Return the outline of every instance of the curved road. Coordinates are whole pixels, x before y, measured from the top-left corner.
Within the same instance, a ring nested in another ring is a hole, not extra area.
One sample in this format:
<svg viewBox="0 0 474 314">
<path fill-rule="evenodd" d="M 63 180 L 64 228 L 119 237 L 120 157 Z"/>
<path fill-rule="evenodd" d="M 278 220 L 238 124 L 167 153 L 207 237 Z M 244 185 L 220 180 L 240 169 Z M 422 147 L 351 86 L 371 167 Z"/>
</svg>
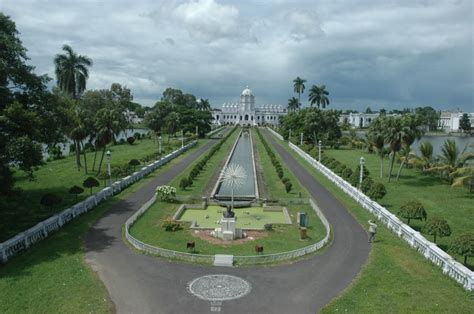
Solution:
<svg viewBox="0 0 474 314">
<path fill-rule="evenodd" d="M 86 237 L 86 258 L 105 285 L 115 306 L 116 311 L 120 313 L 208 313 L 215 311 L 226 313 L 315 313 L 345 289 L 357 275 L 368 256 L 370 249 L 365 232 L 362 228 L 337 199 L 309 175 L 299 163 L 265 130 L 264 134 L 284 160 L 288 167 L 308 190 L 326 216 L 333 228 L 334 240 L 331 246 L 322 254 L 290 264 L 270 267 L 255 267 L 231 268 L 193 265 L 167 261 L 163 259 L 144 255 L 131 250 L 122 240 L 122 225 L 142 204 L 152 197 L 156 186 L 170 181 L 215 143 L 211 142 L 193 151 L 175 167 L 160 175 L 147 185 L 124 200 L 113 205 L 106 213 L 91 229 Z M 196 278 L 210 274 L 228 274 L 243 278 L 251 284 L 251 292 L 242 298 L 229 301 L 213 303 L 199 299 L 187 291 L 187 283 Z"/>
</svg>

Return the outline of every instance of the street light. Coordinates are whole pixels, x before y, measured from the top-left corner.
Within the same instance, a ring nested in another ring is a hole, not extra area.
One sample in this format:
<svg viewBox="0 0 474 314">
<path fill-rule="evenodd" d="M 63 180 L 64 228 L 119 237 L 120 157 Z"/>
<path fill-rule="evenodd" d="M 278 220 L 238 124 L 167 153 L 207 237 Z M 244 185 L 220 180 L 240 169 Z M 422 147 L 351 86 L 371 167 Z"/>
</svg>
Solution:
<svg viewBox="0 0 474 314">
<path fill-rule="evenodd" d="M 160 134 L 159 139 L 159 153 L 161 156 L 162 152 L 162 137 Z"/>
<path fill-rule="evenodd" d="M 300 146 L 304 145 L 303 144 L 303 133 L 301 133 L 300 136 Z"/>
<path fill-rule="evenodd" d="M 106 153 L 107 168 L 108 180 L 108 185 L 111 186 L 111 153 L 109 149 Z"/>
<path fill-rule="evenodd" d="M 359 185 L 359 189 L 362 189 L 363 174 L 363 170 L 365 162 L 365 161 L 364 157 L 360 157 L 360 172 Z"/>
<path fill-rule="evenodd" d="M 318 161 L 321 162 L 321 148 L 322 142 L 320 139 L 318 142 Z"/>
<path fill-rule="evenodd" d="M 196 128 L 196 139 L 199 137 L 198 132 L 198 127 L 197 124 L 195 130 Z"/>
<path fill-rule="evenodd" d="M 181 137 L 182 149 L 184 146 L 184 134 L 182 129 L 181 131 Z"/>
</svg>

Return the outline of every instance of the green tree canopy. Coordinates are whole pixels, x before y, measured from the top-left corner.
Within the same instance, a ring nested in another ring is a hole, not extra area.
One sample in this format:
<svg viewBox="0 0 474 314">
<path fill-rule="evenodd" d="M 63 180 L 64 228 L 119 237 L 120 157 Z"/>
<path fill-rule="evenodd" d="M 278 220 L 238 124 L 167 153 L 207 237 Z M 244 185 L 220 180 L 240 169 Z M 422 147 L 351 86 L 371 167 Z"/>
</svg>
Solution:
<svg viewBox="0 0 474 314">
<path fill-rule="evenodd" d="M 427 213 L 424 207 L 420 202 L 416 201 L 409 201 L 400 207 L 398 214 L 399 215 L 404 218 L 407 219 L 409 226 L 411 218 L 412 219 L 421 220 L 426 220 L 427 218 Z"/>
<path fill-rule="evenodd" d="M 429 219 L 428 219 L 424 227 L 424 231 L 429 235 L 433 235 L 434 239 L 434 243 L 436 243 L 437 237 L 437 236 L 442 237 L 450 236 L 451 234 L 451 229 L 449 225 L 445 219 L 438 217 L 433 217 Z"/>
<path fill-rule="evenodd" d="M 449 252 L 452 253 L 458 254 L 464 257 L 464 263 L 466 266 L 467 262 L 467 258 L 470 257 L 474 257 L 474 233 L 470 232 L 461 235 L 454 240 L 450 247 Z"/>
</svg>

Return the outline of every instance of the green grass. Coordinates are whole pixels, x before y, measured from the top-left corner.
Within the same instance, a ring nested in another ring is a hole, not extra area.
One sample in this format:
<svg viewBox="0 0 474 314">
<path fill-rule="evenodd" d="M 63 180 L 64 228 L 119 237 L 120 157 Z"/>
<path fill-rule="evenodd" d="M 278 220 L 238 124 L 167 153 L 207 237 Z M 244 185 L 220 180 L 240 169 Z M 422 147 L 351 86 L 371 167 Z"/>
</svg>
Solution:
<svg viewBox="0 0 474 314">
<path fill-rule="evenodd" d="M 240 208 L 234 209 L 235 215 L 237 219 L 236 227 L 246 229 L 258 229 L 263 230 L 265 224 L 283 224 L 287 223 L 283 211 L 264 211 L 262 207 L 247 207 L 245 208 Z M 219 222 L 223 215 L 223 213 L 226 209 L 222 206 L 209 206 L 205 209 L 185 209 L 180 218 L 178 219 L 184 222 L 189 222 L 196 221 L 199 227 L 206 228 L 216 228 L 220 226 Z"/>
<path fill-rule="evenodd" d="M 325 235 L 325 228 L 312 208 L 308 204 L 286 206 L 292 219 L 293 225 L 274 225 L 274 230 L 269 232 L 267 236 L 257 240 L 241 244 L 225 245 L 212 244 L 193 235 L 193 230 L 189 229 L 190 223 L 183 224 L 183 229 L 175 232 L 166 232 L 161 228 L 161 224 L 165 218 L 173 216 L 180 204 L 172 204 L 156 201 L 130 229 L 130 233 L 138 239 L 146 243 L 168 249 L 180 251 L 186 251 L 186 243 L 191 240 L 196 242 L 196 253 L 203 254 L 222 254 L 245 255 L 255 255 L 255 244 L 263 245 L 267 254 L 292 250 L 306 246 L 321 240 Z M 287 194 L 277 175 L 261 142 L 257 140 L 257 136 L 253 136 L 260 154 L 264 175 L 265 183 L 274 198 L 288 203 L 301 193 L 303 198 L 309 196 L 290 171 L 284 168 L 285 174 L 294 184 L 294 189 L 291 193 Z M 201 173 L 193 183 L 193 188 L 185 191 L 178 190 L 178 196 L 183 195 L 195 199 L 200 199 L 208 181 L 218 169 L 216 168 L 228 154 L 237 137 L 237 131 L 209 161 Z M 298 211 L 307 213 L 310 223 L 308 230 L 308 240 L 304 241 L 299 240 L 299 229 L 296 224 L 296 215 Z M 182 176 L 177 176 L 170 185 L 177 186 Z M 187 175 L 188 171 L 193 168 L 191 164 L 183 174 Z M 246 208 L 238 208 L 235 212 L 247 210 Z M 302 198 L 296 201 L 303 201 Z M 281 198 L 282 194 L 285 198 Z"/>
<path fill-rule="evenodd" d="M 187 252 L 186 245 L 187 241 L 195 241 L 196 247 L 196 253 L 212 255 L 217 254 L 248 255 L 255 255 L 255 244 L 263 245 L 265 250 L 265 254 L 277 253 L 292 250 L 306 246 L 321 240 L 325 235 L 325 229 L 319 219 L 310 218 L 310 225 L 308 229 L 308 239 L 304 241 L 299 240 L 299 230 L 296 226 L 296 211 L 304 211 L 308 213 L 313 211 L 309 205 L 293 205 L 288 207 L 293 223 L 292 225 L 273 225 L 273 231 L 268 232 L 266 236 L 257 240 L 239 244 L 212 244 L 205 240 L 195 237 L 193 233 L 194 231 L 189 228 L 190 223 L 182 224 L 183 229 L 173 232 L 165 232 L 161 226 L 163 219 L 167 217 L 172 216 L 180 205 L 161 202 L 157 202 L 145 212 L 145 214 L 130 228 L 130 234 L 141 241 L 153 245 L 172 250 Z M 235 211 L 246 210 L 246 208 L 239 208 Z"/>
<path fill-rule="evenodd" d="M 474 294 L 467 292 L 453 280 L 443 274 L 440 268 L 432 264 L 383 226 L 379 224 L 377 239 L 373 245 L 368 261 L 363 267 L 361 272 L 344 293 L 335 299 L 323 309 L 323 313 L 347 312 L 356 313 L 379 313 L 383 312 L 396 313 L 426 313 L 430 312 L 445 313 L 471 313 L 474 306 Z M 366 226 L 368 220 L 374 217 L 361 207 L 332 183 L 284 144 L 284 146 L 306 169 L 312 175 L 342 202 L 349 211 L 358 220 L 361 225 Z"/>
<path fill-rule="evenodd" d="M 474 193 L 469 193 L 467 189 L 450 187 L 447 183 L 437 177 L 423 174 L 419 170 L 404 168 L 398 182 L 393 181 L 389 184 L 387 179 L 389 164 L 388 158 L 384 160 L 384 178 L 380 178 L 380 158 L 374 154 L 370 154 L 359 150 L 340 149 L 338 150 L 325 150 L 325 154 L 330 157 L 333 157 L 354 170 L 357 165 L 361 156 L 365 158 L 365 165 L 370 172 L 371 178 L 375 181 L 381 182 L 386 186 L 387 194 L 379 203 L 396 215 L 401 205 L 408 201 L 413 200 L 419 201 L 424 205 L 429 217 L 439 216 L 447 220 L 453 233 L 450 237 L 438 238 L 437 243 L 441 249 L 446 250 L 454 239 L 462 233 L 474 230 Z M 411 220 L 410 224 L 412 228 L 423 233 L 424 221 L 415 220 Z M 474 259 L 468 259 L 468 267 L 474 270 Z M 397 162 L 394 166 L 394 174 L 396 175 L 399 165 Z M 454 256 L 458 261 L 463 262 L 463 257 L 459 256 Z M 433 241 L 433 237 L 429 235 L 424 234 L 428 240 Z"/>
<path fill-rule="evenodd" d="M 102 283 L 96 275 L 84 261 L 84 239 L 85 235 L 93 223 L 105 213 L 110 206 L 146 185 L 156 176 L 170 169 L 181 161 L 189 153 L 186 152 L 119 194 L 101 204 L 88 213 L 79 217 L 46 239 L 34 245 L 28 250 L 12 258 L 7 264 L 0 266 L 0 313 L 48 313 L 52 312 L 65 313 L 108 313 L 113 312 L 113 306 L 108 298 L 106 290 Z M 197 145 L 200 146 L 208 140 L 204 140 Z"/>
<path fill-rule="evenodd" d="M 203 157 L 196 160 L 191 164 L 179 175 L 172 180 L 170 184 L 178 189 L 177 194 L 184 197 L 194 197 L 199 198 L 204 195 L 209 182 L 223 161 L 227 156 L 229 152 L 236 140 L 239 134 L 238 129 L 232 130 L 233 134 L 225 141 L 221 147 L 207 163 L 202 171 L 194 178 L 192 186 L 186 188 L 186 190 L 179 189 L 179 184 L 182 178 L 188 177 L 190 172 L 193 168 Z"/>
<path fill-rule="evenodd" d="M 97 171 L 86 174 L 82 171 L 78 171 L 75 165 L 75 156 L 71 155 L 63 159 L 49 162 L 39 168 L 35 173 L 35 180 L 30 182 L 23 171 L 15 171 L 16 187 L 20 189 L 12 198 L 0 197 L 0 243 L 20 232 L 24 231 L 39 222 L 89 196 L 89 189 L 85 189 L 84 193 L 78 197 L 77 202 L 75 196 L 68 193 L 69 188 L 75 185 L 82 186 L 83 181 L 90 175 L 95 176 Z M 109 146 L 108 148 L 112 153 L 112 166 L 125 164 L 132 159 L 139 159 L 158 151 L 158 146 L 154 139 L 137 140 L 134 145 L 125 144 Z M 54 193 L 61 196 L 62 202 L 57 208 L 46 208 L 40 205 L 40 198 L 46 193 Z M 173 141 L 165 147 L 167 153 L 181 145 L 181 141 Z M 87 153 L 89 170 L 92 166 L 94 153 Z M 93 194 L 101 189 L 103 185 L 92 190 Z M 97 165 L 100 159 L 99 153 L 97 159 Z M 102 170 L 106 167 L 104 162 Z"/>
</svg>

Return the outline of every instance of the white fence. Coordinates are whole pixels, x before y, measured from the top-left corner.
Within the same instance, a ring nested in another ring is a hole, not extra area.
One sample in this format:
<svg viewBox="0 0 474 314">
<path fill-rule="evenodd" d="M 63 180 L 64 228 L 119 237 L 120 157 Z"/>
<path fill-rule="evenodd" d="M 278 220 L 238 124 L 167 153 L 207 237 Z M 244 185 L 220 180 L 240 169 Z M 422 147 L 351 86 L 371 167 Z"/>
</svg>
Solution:
<svg viewBox="0 0 474 314">
<path fill-rule="evenodd" d="M 474 273 L 456 260 L 433 243 L 429 241 L 419 233 L 404 223 L 385 208 L 376 202 L 372 200 L 356 188 L 309 155 L 297 146 L 290 142 L 289 145 L 293 150 L 342 190 L 356 201 L 364 208 L 373 214 L 392 231 L 407 242 L 422 255 L 440 267 L 443 272 L 461 284 L 465 289 L 470 291 L 474 290 Z M 277 134 L 279 139 L 283 137 L 269 128 L 272 133 Z"/>
<path fill-rule="evenodd" d="M 211 255 L 195 254 L 165 249 L 145 243 L 130 235 L 129 229 L 141 215 L 143 215 L 156 200 L 156 193 L 155 196 L 148 201 L 125 222 L 125 237 L 135 248 L 146 253 L 160 256 L 168 258 L 177 258 L 186 261 L 204 263 L 211 263 L 215 260 L 215 255 Z M 241 264 L 256 264 L 269 263 L 293 259 L 304 255 L 312 253 L 322 248 L 325 244 L 329 242 L 330 234 L 330 226 L 326 218 L 311 198 L 310 200 L 310 204 L 320 218 L 326 230 L 326 235 L 322 240 L 314 244 L 298 249 L 291 251 L 273 254 L 248 256 L 234 256 L 234 262 Z"/>
<path fill-rule="evenodd" d="M 0 261 L 5 263 L 11 257 L 20 251 L 26 249 L 34 243 L 46 238 L 48 234 L 60 228 L 65 224 L 80 215 L 87 212 L 101 202 L 113 196 L 163 165 L 195 145 L 198 142 L 194 141 L 172 152 L 160 159 L 144 167 L 130 175 L 125 177 L 84 200 L 61 212 L 41 222 L 27 230 L 0 244 Z"/>
<path fill-rule="evenodd" d="M 326 234 L 324 238 L 318 242 L 308 246 L 298 249 L 290 251 L 279 253 L 262 255 L 248 256 L 234 256 L 234 261 L 239 264 L 252 264 L 271 263 L 281 261 L 289 260 L 309 254 L 314 252 L 320 249 L 326 245 L 329 241 L 330 237 L 330 227 L 329 223 L 324 215 L 320 210 L 312 199 L 310 199 L 310 204 L 313 209 L 321 220 L 326 230 Z"/>
<path fill-rule="evenodd" d="M 222 126 L 220 127 L 219 127 L 213 130 L 206 134 L 206 137 L 209 138 L 213 136 L 215 134 L 225 129 L 226 127 L 227 126 Z"/>
<path fill-rule="evenodd" d="M 283 141 L 284 140 L 283 136 L 278 133 L 271 128 L 269 127 L 267 127 L 267 128 L 274 136 Z"/>
</svg>

